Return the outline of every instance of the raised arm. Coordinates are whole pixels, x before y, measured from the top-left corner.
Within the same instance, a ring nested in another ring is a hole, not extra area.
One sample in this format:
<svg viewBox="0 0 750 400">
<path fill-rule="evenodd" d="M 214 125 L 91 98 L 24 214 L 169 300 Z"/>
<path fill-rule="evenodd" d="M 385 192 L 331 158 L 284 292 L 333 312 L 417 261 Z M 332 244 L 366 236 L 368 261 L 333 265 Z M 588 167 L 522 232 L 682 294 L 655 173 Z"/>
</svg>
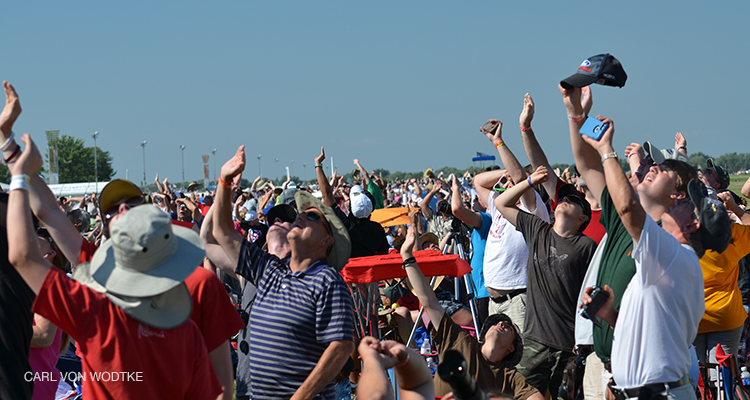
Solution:
<svg viewBox="0 0 750 400">
<path fill-rule="evenodd" d="M 67 217 L 60 209 L 56 198 L 41 177 L 35 174 L 28 174 L 30 179 L 28 195 L 32 210 L 45 225 L 58 246 L 63 253 L 73 265 L 77 264 L 78 257 L 83 239 Z M 4 143 L 10 138 L 13 125 L 21 112 L 20 100 L 13 86 L 6 82 L 3 82 L 6 98 L 6 104 L 0 116 L 0 134 Z M 13 155 L 19 145 L 12 139 L 3 150 L 4 158 L 10 160 L 9 164 L 12 172 L 12 166 L 18 159 L 19 154 Z"/>
<path fill-rule="evenodd" d="M 235 155 L 226 162 L 221 168 L 219 184 L 216 191 L 216 197 L 212 209 L 214 213 L 214 225 L 212 230 L 213 236 L 222 248 L 229 259 L 232 265 L 236 267 L 239 259 L 239 253 L 242 243 L 241 237 L 238 239 L 232 220 L 231 208 L 232 192 L 231 185 L 227 182 L 232 182 L 236 177 L 240 176 L 245 166 L 245 157 L 244 144 L 238 148 Z"/>
<path fill-rule="evenodd" d="M 549 179 L 548 169 L 543 166 L 539 166 L 532 175 L 529 176 L 526 180 L 515 185 L 505 191 L 499 196 L 495 197 L 494 204 L 498 211 L 510 222 L 517 227 L 517 216 L 520 211 L 516 205 L 518 199 L 531 189 L 533 191 L 533 185 L 543 183 Z"/>
<path fill-rule="evenodd" d="M 325 159 L 325 154 L 323 145 L 321 148 L 321 154 L 314 159 L 314 167 L 316 172 L 316 176 L 321 193 L 324 204 L 332 208 L 335 204 L 332 190 L 324 171 L 322 163 Z"/>
<path fill-rule="evenodd" d="M 717 194 L 719 200 L 723 201 L 726 209 L 736 215 L 743 225 L 750 225 L 750 215 L 744 210 L 736 203 L 732 195 L 729 191 L 725 191 Z"/>
<path fill-rule="evenodd" d="M 549 163 L 545 153 L 536 138 L 531 125 L 535 111 L 534 104 L 532 97 L 527 93 L 524 98 L 524 102 L 522 111 L 519 117 L 520 129 L 524 147 L 527 157 L 534 169 L 542 166 L 546 167 L 550 178 L 543 185 L 546 192 L 554 199 L 556 193 L 558 181 L 557 176 Z"/>
<path fill-rule="evenodd" d="M 439 303 L 436 296 L 416 262 L 413 255 L 413 246 L 417 243 L 418 239 L 413 222 L 408 228 L 406 237 L 401 249 L 401 255 L 404 262 L 404 267 L 415 294 L 423 306 L 434 326 L 438 326 L 443 317 L 445 311 Z"/>
<path fill-rule="evenodd" d="M 353 162 L 358 168 L 362 177 L 363 185 L 363 187 L 366 191 L 368 184 L 369 186 L 370 179 L 366 169 L 360 164 L 358 159 L 354 159 Z"/>
<path fill-rule="evenodd" d="M 435 195 L 436 195 L 442 186 L 442 181 L 436 179 L 433 184 L 433 188 L 426 194 L 421 203 L 420 207 L 424 216 L 428 218 L 434 215 L 436 213 L 430 207 L 430 203 Z"/>
<path fill-rule="evenodd" d="M 159 176 L 157 171 L 155 178 L 155 182 L 157 187 L 157 191 L 160 193 L 162 193 L 164 189 L 163 188 L 159 180 Z"/>
<path fill-rule="evenodd" d="M 8 245 L 8 259 L 31 289 L 38 294 L 47 273 L 51 266 L 50 262 L 43 258 L 40 252 L 38 240 L 33 226 L 29 201 L 29 191 L 28 180 L 30 175 L 35 175 L 43 163 L 39 152 L 29 134 L 24 134 L 22 140 L 26 145 L 26 150 L 19 156 L 11 167 L 12 178 L 11 182 L 7 213 Z"/>
<path fill-rule="evenodd" d="M 741 189 L 741 194 L 746 197 L 749 198 L 750 198 L 750 176 L 743 185 Z"/>
<path fill-rule="evenodd" d="M 212 207 L 206 215 L 201 226 L 199 235 L 206 249 L 207 257 L 218 267 L 225 272 L 228 273 L 234 277 L 234 271 L 237 265 L 233 264 L 222 248 L 215 239 L 213 235 L 214 217 L 213 219 L 214 208 Z M 240 242 L 242 241 L 242 236 L 235 230 L 233 230 L 233 239 Z"/>
<path fill-rule="evenodd" d="M 473 184 L 480 202 L 485 208 L 488 206 L 487 202 L 490 194 L 494 186 L 507 172 L 506 170 L 492 170 L 475 175 Z"/>
<path fill-rule="evenodd" d="M 526 179 L 527 175 L 520 163 L 502 139 L 502 128 L 503 124 L 498 120 L 492 119 L 488 121 L 498 123 L 494 132 L 485 131 L 484 128 L 479 128 L 496 148 L 500 156 L 502 162 L 514 183 L 518 183 Z M 534 212 L 536 209 L 536 200 L 534 192 L 525 192 L 521 198 L 522 203 L 529 211 Z"/>
<path fill-rule="evenodd" d="M 364 400 L 394 399 L 394 395 L 391 390 L 388 376 L 386 371 L 390 368 L 394 369 L 399 388 L 399 397 L 404 400 L 434 400 L 434 386 L 431 375 L 423 356 L 402 344 L 394 341 L 380 341 L 373 337 L 368 336 L 363 339 L 359 346 L 359 353 L 362 358 L 362 375 L 357 391 L 358 397 Z"/>
<path fill-rule="evenodd" d="M 584 142 L 579 131 L 585 120 L 584 109 L 580 101 L 583 89 L 579 88 L 566 89 L 561 86 L 559 86 L 567 112 L 571 144 L 576 166 L 580 174 L 584 179 L 588 187 L 597 199 L 601 201 L 601 194 L 606 184 L 604 176 L 604 172 L 599 155 L 592 147 Z"/>
<path fill-rule="evenodd" d="M 687 157 L 688 156 L 687 149 L 687 141 L 683 134 L 681 132 L 677 132 L 675 136 L 675 149 L 680 152 Z"/>
<path fill-rule="evenodd" d="M 451 174 L 450 178 L 452 185 L 451 207 L 453 215 L 468 225 L 478 229 L 482 227 L 482 219 L 480 214 L 467 208 L 463 203 L 461 196 L 461 184 L 455 175 Z"/>
<path fill-rule="evenodd" d="M 604 175 L 611 199 L 620 218 L 631 237 L 638 241 L 645 223 L 646 213 L 641 205 L 633 188 L 626 177 L 612 146 L 612 141 L 614 134 L 614 124 L 610 119 L 600 116 L 596 118 L 610 125 L 598 142 L 586 136 L 578 135 L 579 138 L 583 137 L 585 144 L 598 153 L 604 169 Z M 585 178 L 587 183 L 589 179 Z"/>
</svg>

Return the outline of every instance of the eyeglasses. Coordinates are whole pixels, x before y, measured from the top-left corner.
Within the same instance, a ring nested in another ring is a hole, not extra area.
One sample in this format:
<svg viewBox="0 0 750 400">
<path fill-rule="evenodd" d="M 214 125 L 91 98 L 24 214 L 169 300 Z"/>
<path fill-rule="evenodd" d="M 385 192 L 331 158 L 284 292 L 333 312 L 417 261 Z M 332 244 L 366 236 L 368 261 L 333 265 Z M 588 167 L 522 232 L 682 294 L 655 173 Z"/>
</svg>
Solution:
<svg viewBox="0 0 750 400">
<path fill-rule="evenodd" d="M 332 232 L 330 227 L 327 221 L 325 221 L 322 215 L 316 212 L 312 211 L 307 211 L 303 213 L 305 216 L 307 220 L 315 222 L 322 222 L 328 234 L 332 235 Z"/>
<path fill-rule="evenodd" d="M 707 174 L 712 175 L 714 173 L 712 169 L 708 168 L 709 169 L 705 169 L 703 172 Z"/>
<path fill-rule="evenodd" d="M 140 198 L 132 199 L 132 200 L 120 203 L 114 206 L 106 213 L 104 215 L 105 220 L 109 221 L 115 216 L 119 213 L 120 205 L 125 204 L 129 207 L 127 208 L 132 208 L 139 205 L 144 204 L 144 200 L 141 196 Z"/>
</svg>

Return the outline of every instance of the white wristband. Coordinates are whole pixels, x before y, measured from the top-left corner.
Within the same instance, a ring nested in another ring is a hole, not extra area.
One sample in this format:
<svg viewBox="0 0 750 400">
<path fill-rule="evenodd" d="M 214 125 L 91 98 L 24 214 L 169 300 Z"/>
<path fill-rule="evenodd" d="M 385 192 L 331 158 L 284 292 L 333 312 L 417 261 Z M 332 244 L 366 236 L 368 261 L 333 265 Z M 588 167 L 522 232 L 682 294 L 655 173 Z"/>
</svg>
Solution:
<svg viewBox="0 0 750 400">
<path fill-rule="evenodd" d="M 18 189 L 29 191 L 29 187 L 30 179 L 28 175 L 15 175 L 11 177 L 10 187 L 10 191 Z"/>
<path fill-rule="evenodd" d="M 2 146 L 0 146 L 0 150 L 4 151 L 8 150 L 8 149 L 10 145 L 14 140 L 15 134 L 12 130 L 11 133 L 8 139 L 4 142 Z"/>
</svg>

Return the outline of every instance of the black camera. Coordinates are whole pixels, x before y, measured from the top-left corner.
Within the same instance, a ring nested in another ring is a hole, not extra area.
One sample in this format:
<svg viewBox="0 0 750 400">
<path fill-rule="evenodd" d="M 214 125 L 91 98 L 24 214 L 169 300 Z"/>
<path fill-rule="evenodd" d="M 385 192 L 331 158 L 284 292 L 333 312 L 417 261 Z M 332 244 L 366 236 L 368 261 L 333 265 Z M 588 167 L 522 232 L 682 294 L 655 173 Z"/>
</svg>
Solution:
<svg viewBox="0 0 750 400">
<path fill-rule="evenodd" d="M 602 327 L 601 323 L 595 318 L 597 313 L 609 297 L 609 293 L 598 286 L 594 286 L 590 294 L 592 301 L 581 308 L 580 313 L 583 317 L 588 319 L 592 321 L 597 327 Z"/>
<path fill-rule="evenodd" d="M 487 396 L 479 387 L 476 381 L 468 372 L 468 367 L 466 362 L 462 355 L 457 350 L 447 350 L 443 357 L 443 361 L 438 367 L 437 372 L 441 379 L 447 382 L 450 386 L 456 400 L 488 400 Z"/>
</svg>

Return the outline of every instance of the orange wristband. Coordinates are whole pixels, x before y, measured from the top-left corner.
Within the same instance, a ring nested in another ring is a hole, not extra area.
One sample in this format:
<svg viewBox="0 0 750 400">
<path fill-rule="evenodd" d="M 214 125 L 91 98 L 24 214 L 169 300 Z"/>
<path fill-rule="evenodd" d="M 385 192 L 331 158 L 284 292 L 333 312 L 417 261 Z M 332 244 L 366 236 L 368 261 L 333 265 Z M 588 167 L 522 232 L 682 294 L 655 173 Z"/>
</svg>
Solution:
<svg viewBox="0 0 750 400">
<path fill-rule="evenodd" d="M 520 126 L 520 130 L 523 132 L 530 131 L 532 129 L 531 126 L 525 128 L 522 126 Z"/>
<path fill-rule="evenodd" d="M 228 189 L 230 189 L 230 184 L 229 184 L 223 180 L 221 176 L 219 178 L 219 184 L 224 187 Z"/>
</svg>

